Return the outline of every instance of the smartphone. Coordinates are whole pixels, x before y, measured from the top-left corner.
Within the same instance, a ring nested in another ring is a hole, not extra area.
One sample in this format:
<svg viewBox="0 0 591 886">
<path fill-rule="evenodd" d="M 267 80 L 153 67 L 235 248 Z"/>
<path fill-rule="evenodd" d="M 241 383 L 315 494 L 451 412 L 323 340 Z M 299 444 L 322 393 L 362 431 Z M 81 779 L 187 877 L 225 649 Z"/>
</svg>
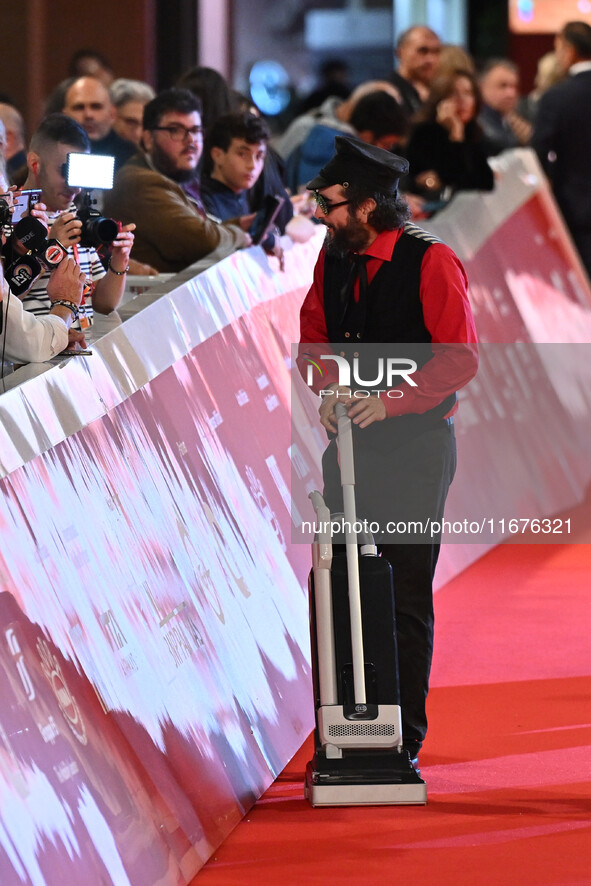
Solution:
<svg viewBox="0 0 591 886">
<path fill-rule="evenodd" d="M 31 189 L 29 190 L 23 190 L 13 198 L 13 208 L 11 222 L 14 225 L 20 221 L 24 216 L 29 214 L 31 209 L 37 203 L 42 202 L 40 189 Z"/>
<path fill-rule="evenodd" d="M 67 162 L 65 166 L 64 176 L 69 187 L 88 189 L 99 189 L 108 190 L 113 187 L 114 167 L 115 157 L 108 155 L 96 155 L 85 153 L 77 153 L 73 152 L 67 154 Z"/>
<path fill-rule="evenodd" d="M 92 355 L 92 350 L 86 349 L 81 349 L 79 350 L 65 350 L 57 354 L 56 358 L 79 356 L 83 356 Z"/>
<path fill-rule="evenodd" d="M 285 200 L 282 196 L 276 195 L 265 195 L 262 208 L 258 211 L 250 230 L 253 245 L 258 245 L 263 242 L 271 229 L 278 214 Z"/>
</svg>

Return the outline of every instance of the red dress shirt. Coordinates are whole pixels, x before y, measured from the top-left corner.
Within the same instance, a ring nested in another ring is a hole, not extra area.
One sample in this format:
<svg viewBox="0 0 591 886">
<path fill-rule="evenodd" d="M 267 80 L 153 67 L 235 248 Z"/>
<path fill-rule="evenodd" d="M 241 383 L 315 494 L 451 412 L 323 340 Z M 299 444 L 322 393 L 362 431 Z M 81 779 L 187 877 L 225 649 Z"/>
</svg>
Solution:
<svg viewBox="0 0 591 886">
<path fill-rule="evenodd" d="M 434 243 L 426 250 L 421 267 L 419 296 L 421 301 L 425 325 L 431 337 L 434 355 L 425 365 L 412 376 L 418 387 L 414 387 L 404 382 L 396 387 L 404 392 L 404 397 L 392 398 L 385 391 L 379 395 L 385 405 L 389 417 L 411 413 L 423 413 L 437 405 L 447 396 L 462 387 L 475 375 L 478 364 L 476 331 L 467 293 L 467 279 L 463 266 L 453 251 L 443 243 Z M 323 248 L 315 266 L 313 282 L 301 308 L 300 317 L 300 345 L 298 363 L 305 378 L 306 354 L 317 356 L 321 353 L 317 347 L 313 349 L 302 347 L 307 344 L 320 345 L 328 342 L 323 302 L 325 252 Z M 394 249 L 403 232 L 402 228 L 380 233 L 364 253 L 370 257 L 367 265 L 368 285 L 372 281 L 383 262 L 391 260 Z M 317 393 L 338 380 L 336 368 L 331 360 L 329 376 L 316 377 L 313 388 Z M 358 299 L 358 287 L 354 295 Z"/>
</svg>

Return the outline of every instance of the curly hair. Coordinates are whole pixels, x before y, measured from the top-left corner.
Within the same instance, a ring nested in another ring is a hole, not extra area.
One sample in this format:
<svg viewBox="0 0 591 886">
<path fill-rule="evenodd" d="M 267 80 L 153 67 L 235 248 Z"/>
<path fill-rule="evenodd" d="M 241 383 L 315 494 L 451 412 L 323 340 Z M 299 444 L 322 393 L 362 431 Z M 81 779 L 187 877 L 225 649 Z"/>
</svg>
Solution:
<svg viewBox="0 0 591 886">
<path fill-rule="evenodd" d="M 411 212 L 405 199 L 399 196 L 398 192 L 391 194 L 387 194 L 377 191 L 370 191 L 352 183 L 346 190 L 346 194 L 349 201 L 349 215 L 354 216 L 356 212 L 367 199 L 373 199 L 376 205 L 373 211 L 368 215 L 367 222 L 373 229 L 379 232 L 398 229 L 410 218 Z"/>
</svg>

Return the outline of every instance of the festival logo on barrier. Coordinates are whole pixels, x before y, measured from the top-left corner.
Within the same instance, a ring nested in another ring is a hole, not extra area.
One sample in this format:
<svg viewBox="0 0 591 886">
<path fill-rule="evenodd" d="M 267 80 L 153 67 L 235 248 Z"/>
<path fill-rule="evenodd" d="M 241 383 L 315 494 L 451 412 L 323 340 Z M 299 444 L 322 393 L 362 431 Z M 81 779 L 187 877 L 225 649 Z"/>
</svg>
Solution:
<svg viewBox="0 0 591 886">
<path fill-rule="evenodd" d="M 40 639 L 37 644 L 37 648 L 43 672 L 48 680 L 65 719 L 73 734 L 81 744 L 87 745 L 87 733 L 79 707 L 75 698 L 71 692 L 63 675 L 59 661 L 49 648 L 48 643 Z"/>
</svg>

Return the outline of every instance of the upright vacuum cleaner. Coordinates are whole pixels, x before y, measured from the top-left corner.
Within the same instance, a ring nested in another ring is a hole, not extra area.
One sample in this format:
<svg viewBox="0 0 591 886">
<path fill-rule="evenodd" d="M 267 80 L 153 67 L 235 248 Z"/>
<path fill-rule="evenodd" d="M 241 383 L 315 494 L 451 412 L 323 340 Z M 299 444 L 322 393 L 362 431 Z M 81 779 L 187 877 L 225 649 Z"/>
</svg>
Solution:
<svg viewBox="0 0 591 886">
<path fill-rule="evenodd" d="M 355 485 L 351 421 L 344 406 L 337 403 L 338 435 L 344 515 L 332 515 L 318 491 L 310 494 L 317 518 L 317 530 L 313 545 L 313 566 L 310 576 L 310 603 L 313 669 L 316 714 L 315 753 L 306 770 L 305 795 L 313 806 L 424 804 L 427 798 L 426 784 L 412 766 L 408 753 L 403 753 L 393 579 L 390 562 L 379 556 L 371 534 L 358 531 L 354 489 Z M 339 521 L 344 531 L 336 534 L 331 531 Z"/>
</svg>

